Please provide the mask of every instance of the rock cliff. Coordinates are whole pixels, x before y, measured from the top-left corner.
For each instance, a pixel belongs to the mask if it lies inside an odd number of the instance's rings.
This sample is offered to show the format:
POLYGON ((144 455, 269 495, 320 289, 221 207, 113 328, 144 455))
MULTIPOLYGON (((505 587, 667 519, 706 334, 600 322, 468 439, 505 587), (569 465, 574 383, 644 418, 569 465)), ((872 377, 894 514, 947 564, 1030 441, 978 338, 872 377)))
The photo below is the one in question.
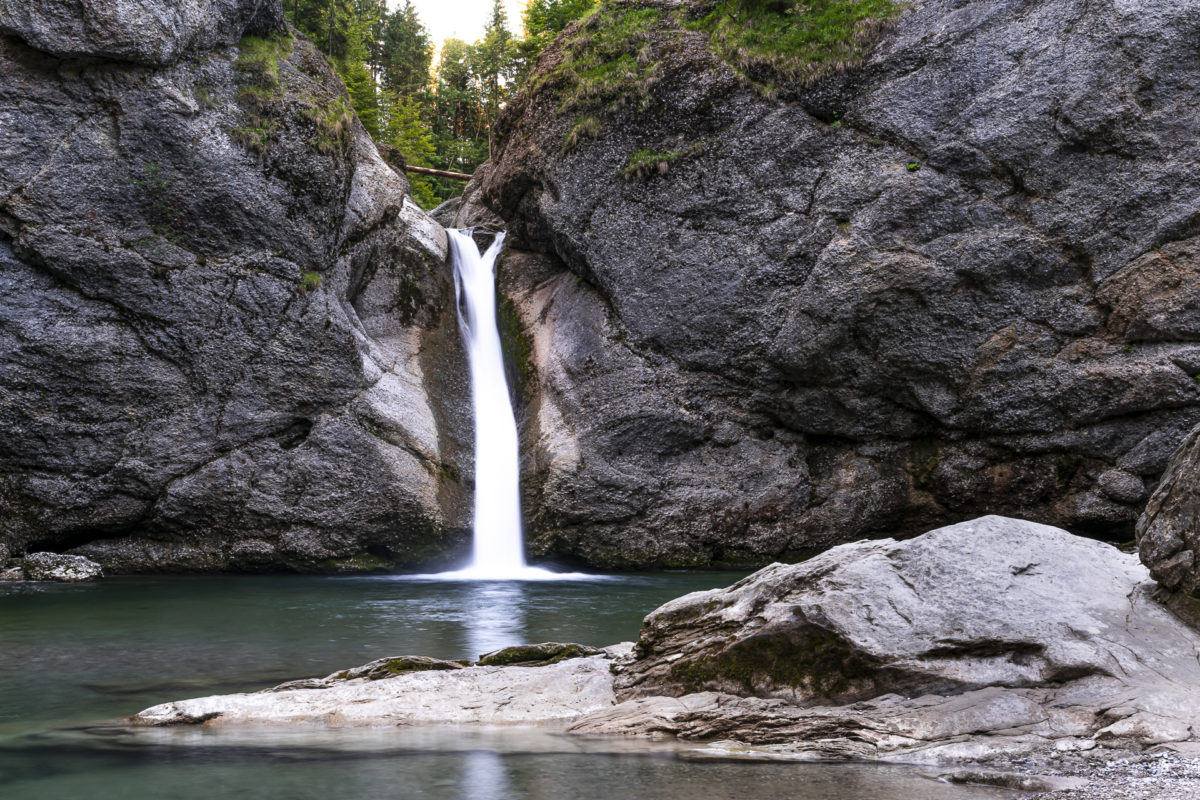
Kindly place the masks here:
POLYGON ((464 550, 467 534, 470 418, 445 253, 445 233, 408 199, 406 181, 383 163, 323 55, 286 29, 277 0, 196 0, 90 4, 64 0, 30 3, 0 0, 0 539, 14 555, 34 549, 75 550, 113 570, 336 569, 437 562, 464 550))
POLYGON ((1200 140, 1196 126, 1200 1, 1155 0, 1115 5, 1072 0, 918 0, 865 19, 849 33, 838 64, 733 50, 714 4, 613 0, 558 38, 498 125, 492 158, 450 213, 459 223, 502 218, 513 246, 500 268, 525 420, 525 486, 533 549, 604 566, 669 566, 761 562, 891 530, 912 532, 985 513, 1017 514, 1093 535, 1127 539, 1173 448, 1200 417, 1200 334, 1195 276, 1200 268, 1200 140))

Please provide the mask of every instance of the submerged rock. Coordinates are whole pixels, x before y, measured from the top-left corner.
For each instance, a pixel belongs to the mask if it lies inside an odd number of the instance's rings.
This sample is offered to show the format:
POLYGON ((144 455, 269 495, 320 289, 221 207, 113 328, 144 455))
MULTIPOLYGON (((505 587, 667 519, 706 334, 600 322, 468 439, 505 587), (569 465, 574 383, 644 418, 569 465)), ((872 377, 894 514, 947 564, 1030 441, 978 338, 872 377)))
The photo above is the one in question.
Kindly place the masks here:
POLYGON ((104 575, 100 564, 81 556, 42 552, 29 554, 21 561, 20 570, 26 580, 37 581, 82 582, 97 580, 104 575))
POLYGON ((470 417, 443 230, 411 202, 406 180, 384 164, 327 59, 303 37, 284 30, 279 0, 148 0, 134 3, 0 0, 0 330, 0 441, 0 539, 15 551, 72 550, 117 571, 311 570, 354 571, 443 562, 460 552, 469 534, 470 417))
POLYGON ((713 4, 614 1, 560 37, 539 62, 529 91, 511 101, 497 126, 492 158, 449 214, 461 225, 497 214, 509 225, 511 251, 499 267, 509 325, 520 333, 518 386, 525 406, 526 498, 533 547, 607 567, 759 563, 873 535, 918 532, 985 513, 1005 513, 1128 540, 1145 498, 1178 441, 1200 418, 1200 328, 1196 308, 1200 247, 1194 216, 1200 201, 1200 137, 1176 133, 1193 130, 1200 0, 1152 0, 1113 7, 1070 0, 918 0, 886 25, 866 26, 878 39, 859 64, 803 70, 800 82, 752 61, 729 64, 696 22, 713 4), (629 69, 584 86, 579 65, 623 59, 629 69))

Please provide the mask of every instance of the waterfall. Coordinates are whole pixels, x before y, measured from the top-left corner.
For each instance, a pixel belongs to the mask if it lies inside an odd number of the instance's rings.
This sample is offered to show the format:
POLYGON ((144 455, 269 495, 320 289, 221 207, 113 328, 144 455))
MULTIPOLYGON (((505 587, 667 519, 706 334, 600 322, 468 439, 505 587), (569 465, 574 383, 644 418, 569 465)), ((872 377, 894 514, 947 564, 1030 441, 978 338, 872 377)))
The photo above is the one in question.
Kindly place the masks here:
POLYGON ((520 511, 518 434, 505 373, 497 320, 494 265, 503 245, 504 233, 498 233, 482 256, 469 231, 452 230, 448 234, 455 281, 458 321, 468 359, 475 427, 475 485, 473 531, 473 558, 469 571, 500 576, 511 575, 525 569, 520 511))
POLYGON ((399 576, 404 579, 465 580, 580 580, 600 577, 577 573, 557 573, 525 565, 520 502, 518 433, 505 372, 496 310, 495 263, 502 249, 505 233, 498 233, 482 255, 472 238, 472 230, 447 229, 455 285, 458 322, 469 364, 472 405, 474 415, 475 479, 472 562, 464 570, 426 575, 399 576))

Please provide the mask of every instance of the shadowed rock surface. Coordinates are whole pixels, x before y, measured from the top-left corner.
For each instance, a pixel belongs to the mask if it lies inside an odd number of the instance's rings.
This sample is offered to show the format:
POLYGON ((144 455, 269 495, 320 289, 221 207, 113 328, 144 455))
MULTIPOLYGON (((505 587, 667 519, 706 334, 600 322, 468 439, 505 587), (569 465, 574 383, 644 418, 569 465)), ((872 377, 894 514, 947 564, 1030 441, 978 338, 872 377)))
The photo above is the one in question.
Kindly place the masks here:
POLYGON ((751 77, 778 87, 772 100, 714 54, 706 37, 679 15, 708 5, 617 1, 559 39, 538 64, 533 90, 514 100, 499 123, 492 159, 447 215, 461 225, 500 216, 510 228, 512 249, 501 264, 505 320, 521 337, 513 354, 524 411, 525 488, 533 548, 608 567, 759 562, 884 532, 911 532, 991 512, 1029 517, 1078 531, 1126 540, 1176 444, 1200 417, 1200 332, 1196 321, 1200 184, 1195 42, 1200 36, 1200 2, 1163 0, 1116 6, 1073 0, 919 0, 907 3, 862 64, 800 85, 760 71, 751 77), (620 17, 637 81, 589 104, 568 69, 620 17))
MULTIPOLYGON (((1155 579, 1167 589, 1178 593, 1179 610, 1187 615, 1186 608, 1198 605, 1185 599, 1196 600, 1200 590, 1200 500, 1200 426, 1188 435, 1174 455, 1162 480, 1138 523, 1137 535, 1141 559, 1155 579)), ((1200 615, 1194 620, 1200 623, 1200 615)))
POLYGON ((443 231, 408 199, 406 181, 383 163, 325 58, 304 39, 286 35, 278 1, 252 0, 80 4, 0 2, 0 332, 0 539, 14 552, 72 548, 114 571, 260 569, 335 570, 444 562, 464 549, 467 532, 470 423, 443 231))

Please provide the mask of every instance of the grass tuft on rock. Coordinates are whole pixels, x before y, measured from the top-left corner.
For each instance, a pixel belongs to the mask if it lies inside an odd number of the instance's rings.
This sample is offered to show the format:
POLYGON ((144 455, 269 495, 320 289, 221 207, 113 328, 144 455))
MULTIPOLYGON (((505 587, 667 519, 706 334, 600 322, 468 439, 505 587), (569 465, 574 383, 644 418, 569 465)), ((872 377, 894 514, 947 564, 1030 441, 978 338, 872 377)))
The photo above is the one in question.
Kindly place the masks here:
POLYGON ((247 124, 234 127, 230 132, 234 139, 253 152, 263 156, 269 149, 280 122, 275 116, 286 91, 280 80, 280 64, 291 52, 294 40, 289 36, 265 38, 246 36, 238 43, 239 53, 233 68, 244 78, 237 95, 238 102, 247 112, 247 124))
POLYGON ((755 74, 765 69, 788 80, 813 81, 831 72, 857 65, 866 57, 884 27, 901 12, 903 6, 890 0, 721 0, 706 15, 689 23, 688 27, 709 34, 712 48, 720 57, 744 73, 755 74))
POLYGON ((317 133, 315 144, 317 150, 327 155, 332 155, 341 151, 346 145, 349 139, 355 117, 354 110, 344 98, 338 97, 322 105, 318 104, 304 109, 303 114, 314 123, 317 133))
POLYGON ((678 160, 701 153, 705 148, 704 142, 696 142, 676 150, 663 152, 646 149, 635 151, 620 172, 621 176, 627 180, 640 179, 665 174, 669 171, 670 164, 678 160))
POLYGON ((239 54, 233 65, 237 71, 246 75, 256 84, 265 88, 272 88, 278 85, 280 77, 280 62, 288 57, 291 51, 293 42, 291 37, 287 35, 267 38, 246 35, 238 44, 239 54))
POLYGON ((602 131, 602 126, 598 118, 594 116, 584 116, 576 120, 567 136, 562 149, 562 155, 575 151, 585 140, 598 138, 602 131))
POLYGON ((662 17, 660 9, 627 2, 608 2, 600 5, 580 22, 580 27, 565 41, 562 61, 544 80, 558 85, 559 113, 606 107, 614 108, 634 106, 642 110, 649 105, 650 90, 658 79, 659 65, 652 54, 652 33, 662 17))

